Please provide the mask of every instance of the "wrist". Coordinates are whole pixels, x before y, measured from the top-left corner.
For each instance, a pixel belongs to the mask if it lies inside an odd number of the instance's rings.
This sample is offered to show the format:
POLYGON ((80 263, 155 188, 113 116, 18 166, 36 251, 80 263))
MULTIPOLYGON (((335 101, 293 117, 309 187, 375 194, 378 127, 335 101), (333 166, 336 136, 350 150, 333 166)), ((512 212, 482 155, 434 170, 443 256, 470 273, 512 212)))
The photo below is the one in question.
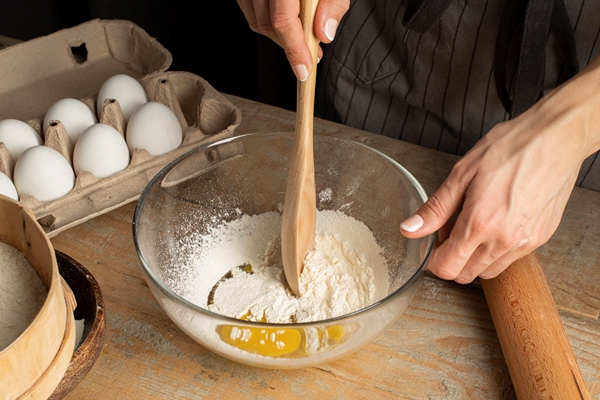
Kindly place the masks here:
POLYGON ((600 96, 600 56, 591 62, 580 72, 572 78, 546 95, 529 110, 535 115, 534 119, 546 126, 553 126, 566 147, 564 151, 570 148, 581 157, 581 162, 589 156, 600 150, 600 96))

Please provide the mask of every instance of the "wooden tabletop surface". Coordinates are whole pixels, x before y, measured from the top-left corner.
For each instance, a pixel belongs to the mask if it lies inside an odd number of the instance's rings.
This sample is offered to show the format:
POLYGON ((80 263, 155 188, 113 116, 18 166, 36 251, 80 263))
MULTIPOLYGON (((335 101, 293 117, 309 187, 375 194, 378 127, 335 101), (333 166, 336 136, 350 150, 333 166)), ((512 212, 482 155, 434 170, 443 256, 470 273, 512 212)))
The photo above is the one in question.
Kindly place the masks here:
MULTIPOLYGON (((131 225, 135 203, 131 203, 64 231, 51 239, 56 249, 72 257, 87 268, 99 283, 104 297, 107 328, 103 350, 92 369, 66 398, 72 399, 373 399, 512 399, 516 397, 483 292, 479 284, 460 285, 428 275, 411 304, 396 322, 370 345, 329 364, 301 370, 271 370, 248 367, 225 359, 207 350, 188 337, 169 319, 154 299, 143 278, 141 265, 134 250, 131 225)), ((600 399, 600 225, 600 193, 576 188, 558 230, 551 240, 537 251, 545 274, 588 389, 593 399, 600 399)), ((314 123, 315 132, 328 132, 363 142, 385 153, 405 166, 421 183, 429 194, 433 193, 450 171, 457 157, 318 119, 314 123)), ((234 96, 226 96, 242 111, 243 121, 235 133, 294 131, 294 113, 234 96)))

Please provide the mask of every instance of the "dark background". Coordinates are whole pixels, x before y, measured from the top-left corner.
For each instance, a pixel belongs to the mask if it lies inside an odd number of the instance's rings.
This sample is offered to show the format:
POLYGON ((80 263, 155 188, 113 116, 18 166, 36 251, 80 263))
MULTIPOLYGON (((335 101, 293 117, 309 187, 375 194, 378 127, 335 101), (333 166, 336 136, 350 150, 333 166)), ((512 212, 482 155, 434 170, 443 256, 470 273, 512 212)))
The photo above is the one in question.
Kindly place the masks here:
POLYGON ((0 16, 0 35, 25 40, 47 35, 58 30, 71 27, 94 18, 130 20, 142 28, 171 52, 173 59, 170 70, 189 71, 205 79, 220 92, 247 98, 291 110, 295 110, 296 81, 282 49, 270 40, 251 31, 244 16, 235 0, 147 0, 3 0, 0 16))

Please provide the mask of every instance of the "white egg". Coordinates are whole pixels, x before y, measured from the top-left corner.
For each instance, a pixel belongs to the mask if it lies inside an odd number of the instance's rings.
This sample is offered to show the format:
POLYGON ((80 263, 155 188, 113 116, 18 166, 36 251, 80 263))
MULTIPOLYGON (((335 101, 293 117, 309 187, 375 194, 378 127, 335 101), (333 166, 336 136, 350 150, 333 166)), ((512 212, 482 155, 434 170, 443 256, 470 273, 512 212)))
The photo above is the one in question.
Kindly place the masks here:
POLYGON ((134 78, 125 74, 118 74, 112 76, 105 81, 99 91, 97 101, 97 115, 100 119, 105 99, 113 99, 117 100, 127 122, 133 112, 148 101, 146 92, 142 85, 134 78))
POLYGON ((173 111, 165 105, 159 102, 149 101, 132 114, 126 128, 126 139, 129 149, 132 153, 136 149, 145 149, 152 155, 162 155, 179 147, 183 139, 183 133, 181 125, 173 111))
POLYGON ((7 196, 13 199, 18 201, 19 197, 15 186, 13 182, 7 175, 0 171, 0 194, 7 196))
POLYGON ((28 124, 21 120, 8 118, 0 121, 0 142, 4 142, 14 161, 20 156, 23 151, 30 147, 42 144, 42 138, 36 130, 28 124))
POLYGON ((82 101, 72 98, 64 98, 54 103, 47 111, 44 117, 43 126, 43 131, 45 136, 51 121, 60 121, 65 128, 74 145, 83 131, 90 126, 98 122, 95 113, 82 101))
POLYGON ((19 196, 28 195, 32 196, 41 201, 49 201, 58 199, 66 195, 73 189, 75 182, 75 174, 68 161, 57 151, 47 146, 40 145, 29 148, 23 152, 15 164, 13 175, 13 179, 19 196))
POLYGON ((124 139, 118 131, 108 124, 98 123, 86 129, 81 135, 74 148, 73 155, 73 164, 74 170, 77 175, 82 171, 89 171, 97 177, 102 178, 108 177, 118 172, 123 170, 128 166, 130 158, 128 147, 124 139))

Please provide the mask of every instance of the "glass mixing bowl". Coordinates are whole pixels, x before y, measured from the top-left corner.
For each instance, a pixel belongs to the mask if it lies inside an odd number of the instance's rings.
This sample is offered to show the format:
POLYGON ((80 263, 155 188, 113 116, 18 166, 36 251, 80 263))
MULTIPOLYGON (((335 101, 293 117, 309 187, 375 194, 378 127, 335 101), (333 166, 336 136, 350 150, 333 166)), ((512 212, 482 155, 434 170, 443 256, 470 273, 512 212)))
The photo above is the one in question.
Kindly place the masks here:
MULTIPOLYGON (((232 233, 224 240, 207 240, 213 232, 224 229, 245 217, 270 213, 281 218, 288 176, 288 167, 294 133, 261 133, 236 136, 194 149, 165 166, 151 181, 140 196, 133 218, 133 236, 136 250, 143 266, 144 276, 154 297, 179 328, 204 347, 224 357, 251 366, 279 369, 302 368, 329 362, 357 349, 370 342, 398 318, 413 298, 423 278, 424 266, 433 246, 433 235, 418 239, 407 239, 400 232, 400 223, 415 212, 426 200, 426 193, 411 174, 391 158, 361 143, 334 136, 314 134, 315 174, 318 212, 338 211, 363 223, 372 233, 385 260, 383 270, 375 271, 378 293, 372 304, 341 316, 312 322, 274 324, 227 317, 208 310, 207 299, 212 287, 231 269, 244 264, 254 249, 235 237, 255 234, 242 230, 232 233)), ((274 224, 269 232, 274 237, 280 236, 280 225, 274 224)))

